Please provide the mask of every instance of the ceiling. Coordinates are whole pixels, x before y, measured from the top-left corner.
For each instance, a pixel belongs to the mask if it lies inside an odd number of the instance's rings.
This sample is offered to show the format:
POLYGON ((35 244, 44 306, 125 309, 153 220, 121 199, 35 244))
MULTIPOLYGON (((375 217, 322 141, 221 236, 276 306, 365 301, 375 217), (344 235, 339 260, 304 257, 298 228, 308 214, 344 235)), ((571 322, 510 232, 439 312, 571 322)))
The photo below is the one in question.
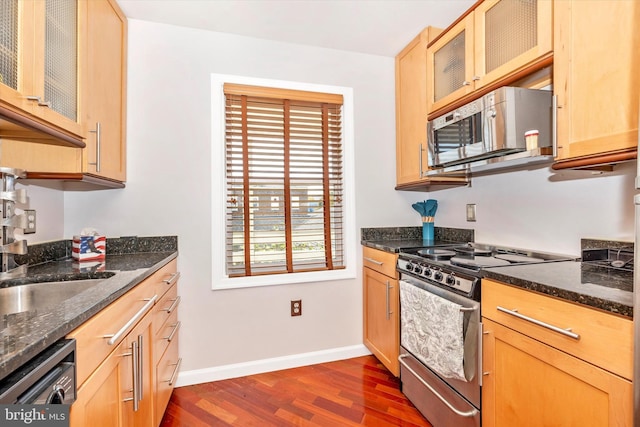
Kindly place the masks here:
POLYGON ((285 42, 393 57, 426 26, 445 28, 473 4, 476 0, 117 0, 125 15, 129 18, 241 35, 285 42))

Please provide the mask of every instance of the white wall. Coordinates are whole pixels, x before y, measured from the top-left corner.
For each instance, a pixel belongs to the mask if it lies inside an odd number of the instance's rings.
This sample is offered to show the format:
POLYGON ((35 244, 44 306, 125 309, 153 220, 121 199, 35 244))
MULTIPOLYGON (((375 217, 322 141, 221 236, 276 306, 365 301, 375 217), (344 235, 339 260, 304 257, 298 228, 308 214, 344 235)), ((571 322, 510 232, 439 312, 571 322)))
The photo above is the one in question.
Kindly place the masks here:
POLYGON ((616 166, 615 171, 600 174, 584 171, 551 171, 550 167, 477 177, 472 179, 471 187, 467 187, 431 192, 427 196, 438 200, 439 206, 435 220, 436 226, 474 228, 476 242, 576 255, 580 256, 580 238, 597 238, 627 241, 633 241, 634 225, 633 197, 634 193, 635 161, 616 166), (477 207, 477 219, 475 223, 466 221, 466 203, 475 203, 477 207))
MULTIPOLYGON (((585 172, 551 174, 547 168, 475 178, 471 187, 425 193, 395 192, 394 59, 307 47, 131 20, 129 30, 128 133, 128 180, 126 189, 94 192, 65 192, 64 197, 64 237, 69 238, 85 226, 96 227, 110 237, 129 235, 179 235, 180 292, 183 298, 180 310, 182 371, 189 371, 362 344, 361 279, 211 292, 210 197, 220 197, 220 189, 211 188, 210 171, 210 73, 223 73, 353 87, 355 104, 356 172, 356 227, 419 225, 421 220, 410 204, 431 197, 439 200, 438 226, 476 228, 476 241, 560 252, 579 253, 579 237, 631 238, 633 231, 632 193, 633 163, 612 174, 586 178, 585 172), (478 222, 466 223, 464 215, 466 202, 478 204, 478 222), (289 300, 303 299, 303 316, 294 318, 289 317, 289 300)), ((34 196, 51 201, 51 216, 59 215, 59 198, 47 190, 34 196)), ((39 209, 40 225, 49 211, 48 206, 39 209)))
POLYGON ((64 193, 59 190, 51 189, 29 184, 25 184, 18 181, 15 189, 25 189, 27 193, 27 202, 25 205, 17 204, 17 213, 21 213, 22 209, 36 209, 36 233, 23 235, 18 229, 15 233, 16 240, 26 239, 28 244, 59 240, 64 238, 64 193))
POLYGON ((210 188, 211 174, 224 172, 210 169, 211 145, 210 114, 210 73, 233 74, 350 87, 354 88, 356 180, 356 239, 361 227, 406 223, 414 219, 402 194, 394 191, 395 167, 394 59, 390 58, 308 47, 131 20, 129 24, 128 121, 128 178, 126 189, 65 194, 65 235, 69 236, 86 226, 96 227, 108 236, 131 235, 179 235, 179 267, 182 273, 179 290, 182 297, 180 315, 182 323, 180 342, 184 371, 317 351, 362 345, 362 304, 360 279, 237 290, 211 291, 210 269, 211 245, 209 241, 211 197, 221 197, 221 188, 210 188), (290 317, 290 300, 303 299, 302 317, 290 317))

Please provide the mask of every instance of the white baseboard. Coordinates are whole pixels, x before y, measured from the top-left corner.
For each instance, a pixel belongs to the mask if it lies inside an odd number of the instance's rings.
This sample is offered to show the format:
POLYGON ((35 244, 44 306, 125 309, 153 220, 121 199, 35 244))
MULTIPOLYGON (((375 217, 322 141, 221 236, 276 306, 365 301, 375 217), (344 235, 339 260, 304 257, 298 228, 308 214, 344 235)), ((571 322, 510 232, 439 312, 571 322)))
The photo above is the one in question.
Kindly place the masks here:
POLYGON ((259 360, 215 367, 180 372, 176 382, 176 387, 191 385, 244 376, 321 363, 347 359, 372 354, 364 345, 355 345, 351 346, 293 355, 259 360))

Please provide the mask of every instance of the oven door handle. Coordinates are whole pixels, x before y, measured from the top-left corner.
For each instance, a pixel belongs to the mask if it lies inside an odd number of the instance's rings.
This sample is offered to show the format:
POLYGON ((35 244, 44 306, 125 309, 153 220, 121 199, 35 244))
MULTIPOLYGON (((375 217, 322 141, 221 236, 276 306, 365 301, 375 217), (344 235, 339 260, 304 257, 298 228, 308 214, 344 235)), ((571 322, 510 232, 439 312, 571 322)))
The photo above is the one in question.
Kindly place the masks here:
POLYGON ((474 417, 480 412, 475 408, 470 411, 464 412, 457 409, 441 395, 416 372, 403 360, 405 358, 409 356, 403 354, 398 357, 399 362, 412 374, 426 387, 442 402, 452 411, 456 414, 463 417, 474 417))

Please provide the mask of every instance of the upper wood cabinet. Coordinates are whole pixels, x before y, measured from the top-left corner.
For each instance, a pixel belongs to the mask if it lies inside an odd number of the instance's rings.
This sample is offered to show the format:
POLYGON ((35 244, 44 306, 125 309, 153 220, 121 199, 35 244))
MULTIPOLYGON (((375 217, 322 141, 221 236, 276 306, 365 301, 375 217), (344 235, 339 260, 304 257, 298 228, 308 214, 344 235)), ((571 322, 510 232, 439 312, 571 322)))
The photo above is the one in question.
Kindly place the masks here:
POLYGON ((474 67, 473 11, 446 32, 432 45, 427 50, 427 54, 428 112, 436 110, 472 92, 474 88, 473 80, 474 67))
POLYGON ((126 83, 127 23, 125 17, 114 0, 81 0, 81 4, 86 10, 86 61, 85 76, 88 89, 85 93, 86 114, 85 119, 87 139, 83 157, 85 173, 124 182, 126 178, 126 83))
POLYGON ((499 82, 514 75, 525 68, 532 66, 553 51, 552 30, 553 4, 551 0, 485 0, 464 15, 428 47, 427 54, 428 102, 428 114, 444 108, 460 99, 475 96, 478 90, 499 82))
POLYGON ((73 135, 80 139, 84 137, 82 125, 82 107, 80 103, 81 81, 79 77, 79 35, 81 31, 77 2, 73 0, 62 1, 42 0, 25 1, 13 0, 3 0, 0 4, 0 26, 4 35, 0 39, 0 107, 19 116, 27 116, 34 121, 73 135))
MULTIPOLYGON (((3 41, 0 37, 0 75, 5 83, 0 85, 0 165, 27 170, 29 179, 37 179, 40 185, 50 185, 60 181, 64 190, 78 182, 83 183, 76 188, 122 188, 126 179, 126 87, 127 21, 115 0, 0 1, 0 17, 9 28, 17 27, 21 32, 16 39, 6 43, 12 49, 4 49, 3 41), (32 119, 36 117, 35 102, 28 101, 22 93, 30 93, 34 83, 23 76, 29 62, 23 58, 29 49, 23 47, 30 40, 22 22, 33 17, 38 5, 50 10, 49 4, 62 5, 74 11, 76 36, 73 67, 57 67, 53 75, 62 81, 79 81, 77 97, 77 134, 87 136, 82 148, 61 140, 62 130, 55 131, 54 118, 42 115, 47 121, 29 129, 28 123, 12 123, 1 119, 10 107, 15 113, 26 114, 32 119)), ((48 107, 38 107, 53 115, 48 107)))
POLYGON ((395 57, 396 85, 396 162, 397 184, 404 184, 420 180, 427 168, 427 77, 426 54, 427 44, 441 31, 429 26, 424 30, 395 57))
POLYGON ((441 178, 427 177, 428 166, 427 145, 427 60, 427 45, 442 31, 432 27, 427 27, 402 50, 395 58, 396 86, 396 163, 397 189, 422 189, 433 184, 465 184, 466 180, 462 178, 441 178))
POLYGON ((635 158, 638 141, 638 102, 640 90, 640 31, 637 25, 640 20, 640 3, 633 1, 602 1, 557 1, 554 7, 554 93, 557 98, 557 161, 552 168, 585 167, 622 159, 635 158))

